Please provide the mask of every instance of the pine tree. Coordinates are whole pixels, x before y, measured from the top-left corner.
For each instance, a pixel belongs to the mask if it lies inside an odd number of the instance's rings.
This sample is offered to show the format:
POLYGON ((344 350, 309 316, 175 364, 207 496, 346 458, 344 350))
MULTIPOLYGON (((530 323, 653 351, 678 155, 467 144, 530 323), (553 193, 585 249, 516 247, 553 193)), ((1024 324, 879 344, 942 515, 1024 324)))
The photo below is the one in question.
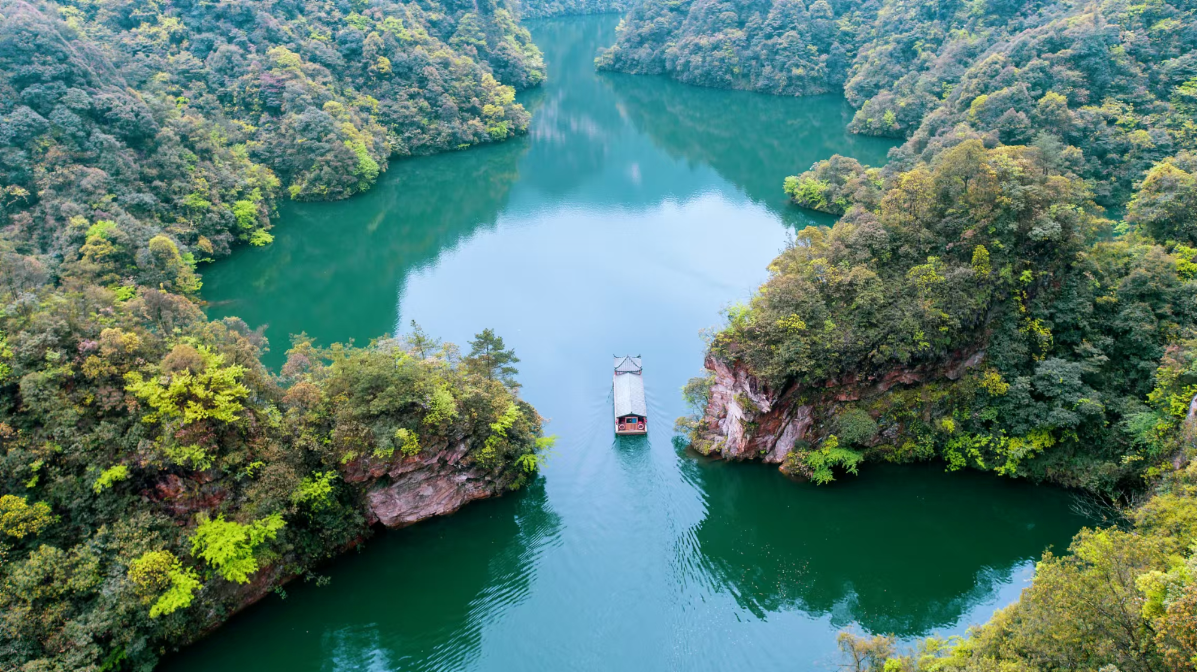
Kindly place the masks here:
POLYGON ((441 344, 440 340, 430 336, 417 323, 414 319, 410 322, 412 329, 412 333, 405 338, 405 342, 409 351, 423 360, 433 355, 436 350, 441 344))
POLYGON ((514 377, 519 371, 511 365, 520 361, 512 349, 506 349, 502 338, 496 335, 493 330, 488 328, 476 335, 474 340, 470 341, 471 351, 464 361, 469 371, 484 376, 489 380, 498 380, 513 389, 519 386, 514 377))

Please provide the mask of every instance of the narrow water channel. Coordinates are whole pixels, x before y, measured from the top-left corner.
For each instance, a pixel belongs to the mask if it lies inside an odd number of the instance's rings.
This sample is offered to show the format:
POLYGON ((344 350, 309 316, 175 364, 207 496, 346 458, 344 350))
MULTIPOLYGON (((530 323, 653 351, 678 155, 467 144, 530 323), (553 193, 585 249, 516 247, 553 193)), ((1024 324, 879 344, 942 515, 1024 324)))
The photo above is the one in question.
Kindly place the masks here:
POLYGON ((678 389, 702 367, 702 330, 718 324, 723 306, 747 298, 797 227, 831 222, 785 205, 780 180, 837 151, 879 165, 891 144, 844 133, 852 109, 839 97, 792 99, 689 87, 659 79, 595 74, 591 59, 614 39, 615 15, 536 22, 531 29, 549 64, 549 83, 520 97, 535 116, 530 137, 492 147, 396 163, 374 191, 342 203, 283 205, 271 247, 244 250, 204 271, 211 316, 237 315, 253 325, 268 325, 272 366, 281 362, 289 333, 305 331, 323 344, 403 331, 413 318, 430 332, 462 345, 481 328, 493 327, 518 353, 523 395, 547 417, 559 442, 540 479, 517 495, 470 505, 455 516, 376 536, 363 548, 323 569, 329 585, 295 582, 284 598, 273 594, 164 666, 170 670, 806 670, 835 669, 835 635, 841 628, 911 637, 960 632, 1016 598, 1045 547, 1063 548, 1084 521, 1070 513, 1067 493, 972 473, 944 474, 941 466, 867 466, 858 477, 824 487, 789 482, 768 466, 709 462, 673 447, 671 421, 685 411, 678 389), (650 417, 649 436, 614 441, 611 423, 611 354, 643 355, 650 417))

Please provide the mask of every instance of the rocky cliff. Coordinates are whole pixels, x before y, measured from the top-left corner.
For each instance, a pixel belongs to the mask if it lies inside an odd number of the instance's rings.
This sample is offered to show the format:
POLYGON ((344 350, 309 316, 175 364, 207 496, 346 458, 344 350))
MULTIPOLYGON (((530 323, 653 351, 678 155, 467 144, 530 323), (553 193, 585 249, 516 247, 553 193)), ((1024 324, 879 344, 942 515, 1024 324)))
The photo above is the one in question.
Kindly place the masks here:
MULTIPOLYGON (((432 447, 407 458, 397 453, 389 459, 360 458, 345 464, 340 473, 344 481, 361 486, 366 523, 371 526, 380 523, 388 528, 400 528, 434 517, 453 513, 469 502, 498 495, 512 488, 512 479, 508 472, 484 469, 468 458, 470 443, 463 438, 446 445, 432 447)), ((208 634, 227 621, 230 616, 247 608, 297 577, 279 563, 261 568, 246 584, 226 583, 220 589, 223 596, 217 603, 224 606, 209 613, 206 625, 186 640, 193 641, 208 634)), ((342 553, 356 546, 366 538, 367 530, 363 529, 361 534, 343 548, 342 553)))
MULTIPOLYGON (((786 470, 786 458, 800 442, 813 442, 828 435, 828 424, 842 404, 875 398, 895 388, 917 385, 935 380, 958 380, 966 370, 976 366, 984 359, 984 350, 958 351, 944 362, 891 370, 884 373, 861 378, 850 376, 843 379, 826 381, 821 387, 793 386, 780 392, 770 389, 739 363, 728 363, 708 354, 704 367, 713 374, 706 408, 693 435, 692 448, 704 454, 730 460, 758 459, 766 463, 779 464, 786 470)), ((892 425, 879 432, 874 442, 892 438, 901 428, 892 425)))
POLYGON ((342 472, 346 482, 363 484, 367 519, 370 524, 380 522, 388 528, 399 528, 436 516, 452 513, 468 502, 497 495, 510 487, 510 480, 467 459, 470 444, 464 440, 457 440, 439 450, 425 450, 411 457, 399 457, 383 461, 364 459, 350 462, 342 472))

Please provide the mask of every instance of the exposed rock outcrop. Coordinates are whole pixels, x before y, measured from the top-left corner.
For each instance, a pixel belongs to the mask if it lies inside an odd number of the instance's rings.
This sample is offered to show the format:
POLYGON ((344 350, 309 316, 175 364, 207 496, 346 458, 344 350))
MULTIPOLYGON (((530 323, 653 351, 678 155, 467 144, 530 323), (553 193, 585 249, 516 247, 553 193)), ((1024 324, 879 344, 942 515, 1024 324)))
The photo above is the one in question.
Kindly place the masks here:
MULTIPOLYGON (((341 475, 346 482, 361 484, 367 524, 381 523, 388 528, 400 528, 437 516, 450 514, 472 501, 498 495, 510 488, 510 479, 499 476, 497 471, 484 469, 468 459, 470 443, 461 438, 448 446, 430 446, 415 455, 406 457, 397 453, 388 459, 365 457, 351 461, 342 468, 341 475)), ((188 640, 193 641, 207 634, 224 623, 231 614, 242 611, 296 577, 278 563, 261 568, 246 584, 224 583, 217 588, 226 596, 221 602, 228 611, 210 614, 209 624, 188 640)), ((347 550, 362 542, 368 532, 363 528, 363 535, 352 540, 343 550, 347 550)))
POLYGON ((461 440, 442 450, 425 450, 413 456, 386 462, 355 461, 348 464, 343 476, 347 482, 373 482, 366 491, 365 498, 369 523, 379 522, 390 528, 403 527, 431 517, 452 513, 468 502, 497 495, 510 485, 468 460, 469 444, 461 440))
POLYGON ((937 379, 958 380, 967 369, 977 366, 984 358, 984 350, 959 351, 944 362, 892 370, 883 374, 862 378, 850 376, 840 380, 830 380, 820 387, 794 386, 779 393, 770 389, 739 363, 730 364, 708 355, 704 366, 714 374, 705 412, 700 421, 693 447, 704 454, 730 460, 758 459, 766 463, 783 464, 796 443, 813 439, 827 433, 823 426, 838 405, 880 395, 898 386, 909 386, 937 379))

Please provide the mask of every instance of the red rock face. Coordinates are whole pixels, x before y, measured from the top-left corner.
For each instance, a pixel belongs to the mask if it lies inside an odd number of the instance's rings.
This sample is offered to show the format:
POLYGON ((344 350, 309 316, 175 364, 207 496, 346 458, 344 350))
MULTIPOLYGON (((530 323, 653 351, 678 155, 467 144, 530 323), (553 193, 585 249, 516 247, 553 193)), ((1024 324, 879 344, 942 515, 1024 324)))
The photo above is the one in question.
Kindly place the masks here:
POLYGON ((787 403, 752 375, 740 364, 730 365, 708 356, 704 366, 716 374, 703 422, 706 428, 703 438, 712 442, 712 455, 717 454, 723 458, 736 460, 759 459, 768 463, 781 463, 797 440, 804 439, 812 424, 812 407, 808 405, 787 403))
POLYGON ((984 358, 984 350, 954 352, 945 362, 893 370, 863 379, 852 376, 839 380, 830 380, 819 386, 794 386, 779 394, 769 389, 740 363, 729 364, 708 355, 704 366, 715 374, 702 424, 704 430, 699 437, 708 454, 730 460, 758 459, 767 463, 782 464, 796 442, 823 434, 818 424, 836 404, 882 395, 894 387, 918 384, 941 378, 957 381, 967 369, 977 366, 984 358))
POLYGON ((462 441, 454 448, 426 456, 418 455, 404 460, 387 472, 390 484, 367 491, 367 498, 370 515, 387 527, 394 528, 406 526, 434 516, 449 514, 471 501, 499 494, 505 487, 482 470, 463 466, 462 461, 468 451, 468 445, 462 441))
POLYGON ((367 515, 371 524, 379 522, 390 528, 403 527, 436 516, 452 513, 471 501, 497 495, 506 489, 507 484, 496 479, 493 474, 466 462, 469 446, 465 441, 459 441, 450 447, 429 446, 414 456, 402 457, 397 454, 388 460, 360 459, 350 463, 341 471, 345 481, 353 483, 376 482, 366 492, 367 515))
MULTIPOLYGON (((495 477, 492 473, 467 463, 469 444, 462 439, 451 446, 429 445, 414 456, 404 457, 397 453, 387 460, 366 457, 351 461, 340 470, 346 482, 368 484, 364 494, 368 524, 381 523, 389 528, 399 528, 433 517, 452 513, 471 501, 498 495, 507 489, 509 483, 495 477)), ((290 582, 296 576, 285 574, 281 565, 269 565, 256 572, 246 584, 224 583, 218 588, 225 596, 222 602, 231 611, 218 615, 212 613, 211 622, 193 637, 191 642, 210 632, 226 621, 229 616, 254 604, 276 588, 290 582)), ((165 492, 173 494, 182 487, 174 481, 167 483, 165 492)), ((362 541, 360 536, 342 550, 348 550, 362 541)))

